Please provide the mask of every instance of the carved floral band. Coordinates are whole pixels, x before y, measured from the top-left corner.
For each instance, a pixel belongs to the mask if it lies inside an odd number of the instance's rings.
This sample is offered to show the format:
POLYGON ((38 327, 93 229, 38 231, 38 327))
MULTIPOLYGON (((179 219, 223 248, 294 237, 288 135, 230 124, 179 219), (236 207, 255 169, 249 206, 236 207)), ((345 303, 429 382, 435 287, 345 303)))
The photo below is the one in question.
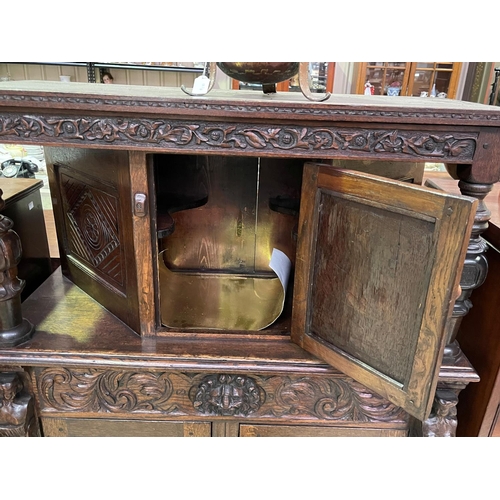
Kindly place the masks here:
POLYGON ((476 148, 478 135, 472 134, 438 132, 434 133, 405 130, 356 129, 322 126, 273 126, 237 123, 194 122, 178 120, 87 117, 55 117, 46 118, 30 115, 21 116, 0 114, 0 142, 29 142, 47 144, 54 142, 82 146, 114 144, 133 148, 160 149, 167 151, 184 150, 204 152, 222 150, 237 154, 264 154, 313 157, 329 155, 358 158, 378 156, 401 158, 409 157, 435 160, 472 161, 476 148))

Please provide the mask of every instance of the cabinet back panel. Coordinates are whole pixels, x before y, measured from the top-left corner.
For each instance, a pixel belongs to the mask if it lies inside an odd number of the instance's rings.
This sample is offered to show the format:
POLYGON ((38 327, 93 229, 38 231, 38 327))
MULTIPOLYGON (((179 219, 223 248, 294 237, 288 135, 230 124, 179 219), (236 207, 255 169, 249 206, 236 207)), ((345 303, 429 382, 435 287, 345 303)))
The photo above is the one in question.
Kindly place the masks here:
POLYGON ((180 269, 240 272, 269 272, 269 263, 273 248, 283 251, 293 262, 295 251, 295 238, 303 161, 299 160, 194 156, 158 155, 156 161, 157 207, 171 213, 175 226, 173 233, 162 239, 163 259, 170 270, 180 269), (296 201, 295 213, 287 213, 271 208, 271 200, 296 201), (178 210, 178 206, 188 206, 190 201, 194 208, 178 210))

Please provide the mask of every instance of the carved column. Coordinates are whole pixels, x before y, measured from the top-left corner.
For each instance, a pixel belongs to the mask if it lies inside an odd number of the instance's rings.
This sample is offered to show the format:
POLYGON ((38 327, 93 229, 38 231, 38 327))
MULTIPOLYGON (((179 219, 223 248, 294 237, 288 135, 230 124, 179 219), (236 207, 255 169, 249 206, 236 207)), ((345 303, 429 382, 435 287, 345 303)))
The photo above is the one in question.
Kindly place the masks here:
POLYGON ((477 184, 461 180, 459 183, 459 187, 463 195, 475 198, 479 200, 478 207, 475 215, 473 227, 460 283, 461 291, 460 295, 455 303, 451 321, 448 326, 448 332, 447 345, 445 349, 445 357, 452 358, 459 356, 460 352, 459 346, 455 340, 462 318, 468 313, 472 306, 470 297, 474 289, 478 288, 485 280, 488 269, 488 263, 485 255, 487 246, 481 235, 487 228, 491 213, 485 204, 484 199, 491 190, 493 186, 492 184, 477 184))
POLYGON ((18 372, 6 372, 0 374, 0 437, 18 437, 39 436, 40 434, 35 415, 33 398, 25 390, 24 385, 18 372))
MULTIPOLYGON (((24 287, 25 282, 17 277, 17 266, 21 259, 22 252, 20 238, 12 229, 13 223, 10 219, 0 214, 0 347, 10 347, 23 343, 30 339, 34 331, 33 325, 27 320, 22 318, 21 301, 21 293, 24 287)), ((4 209, 5 203, 2 197, 3 192, 0 189, 0 210, 4 209)))
MULTIPOLYGON (((472 307, 472 303, 470 299, 472 291, 484 283, 488 269, 488 264, 485 254, 488 247, 480 235, 487 229, 491 214, 485 203, 484 199, 491 190, 494 185, 469 182, 465 174, 463 179, 459 181, 459 187, 462 194, 477 199, 479 203, 477 208, 460 283, 461 292, 454 305, 452 317, 447 326, 447 343, 444 353, 443 365, 458 365, 464 358, 459 346, 455 339, 463 317, 467 314, 472 307)), ((452 437, 456 436, 457 420, 457 413, 456 408, 459 393, 467 386, 468 381, 460 384, 452 382, 439 381, 436 393, 432 411, 428 419, 419 425, 418 434, 431 437, 452 437)))

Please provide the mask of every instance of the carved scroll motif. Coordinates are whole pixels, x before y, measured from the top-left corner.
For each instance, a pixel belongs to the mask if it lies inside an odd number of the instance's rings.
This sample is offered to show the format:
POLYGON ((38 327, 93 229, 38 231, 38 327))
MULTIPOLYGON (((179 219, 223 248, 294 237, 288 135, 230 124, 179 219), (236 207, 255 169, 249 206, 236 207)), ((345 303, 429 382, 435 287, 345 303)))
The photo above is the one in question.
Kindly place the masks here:
POLYGON ((94 412, 98 413, 143 412, 156 412, 167 413, 172 410, 169 400, 172 396, 173 388, 167 373, 101 370, 94 369, 82 370, 72 370, 61 368, 51 368, 43 371, 38 381, 39 395, 45 409, 52 409, 67 412, 94 412))
POLYGON ((113 144, 127 146, 160 147, 166 150, 184 148, 191 151, 226 150, 245 152, 297 153, 305 156, 309 153, 341 152, 356 157, 371 156, 375 153, 402 158, 412 157, 433 160, 446 160, 463 161, 472 160, 476 147, 477 135, 454 133, 431 133, 402 130, 383 130, 345 129, 334 127, 267 126, 241 123, 235 124, 224 123, 175 121, 130 118, 58 117, 46 118, 35 116, 12 117, 3 115, 0 119, 0 137, 12 140, 16 138, 28 139, 36 143, 54 139, 71 144, 113 144))
POLYGON ((220 374, 136 371, 92 369, 46 368, 36 374, 40 406, 43 413, 109 413, 127 415, 133 413, 164 415, 179 417, 204 415, 210 416, 266 418, 307 421, 369 422, 398 422, 403 424, 408 421, 408 415, 402 410, 343 375, 331 376, 270 376, 234 374, 220 374))
POLYGON ((407 415, 401 408, 397 407, 353 380, 341 378, 314 378, 304 377, 297 379, 286 377, 271 377, 268 382, 274 389, 273 393, 268 392, 268 397, 274 400, 271 415, 281 417, 299 415, 308 415, 327 420, 368 422, 379 421, 403 421, 407 420, 407 415))

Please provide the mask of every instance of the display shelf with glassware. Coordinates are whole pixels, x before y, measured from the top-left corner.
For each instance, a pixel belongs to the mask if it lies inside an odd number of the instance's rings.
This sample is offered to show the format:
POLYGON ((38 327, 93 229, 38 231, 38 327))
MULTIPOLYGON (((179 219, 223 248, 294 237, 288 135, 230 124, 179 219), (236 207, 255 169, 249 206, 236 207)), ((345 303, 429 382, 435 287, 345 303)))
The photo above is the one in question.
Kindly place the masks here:
POLYGON ((456 98, 458 83, 462 63, 456 62, 363 62, 360 66, 356 88, 356 93, 361 94, 365 93, 367 81, 371 85, 372 95, 378 95, 440 97, 456 98))

